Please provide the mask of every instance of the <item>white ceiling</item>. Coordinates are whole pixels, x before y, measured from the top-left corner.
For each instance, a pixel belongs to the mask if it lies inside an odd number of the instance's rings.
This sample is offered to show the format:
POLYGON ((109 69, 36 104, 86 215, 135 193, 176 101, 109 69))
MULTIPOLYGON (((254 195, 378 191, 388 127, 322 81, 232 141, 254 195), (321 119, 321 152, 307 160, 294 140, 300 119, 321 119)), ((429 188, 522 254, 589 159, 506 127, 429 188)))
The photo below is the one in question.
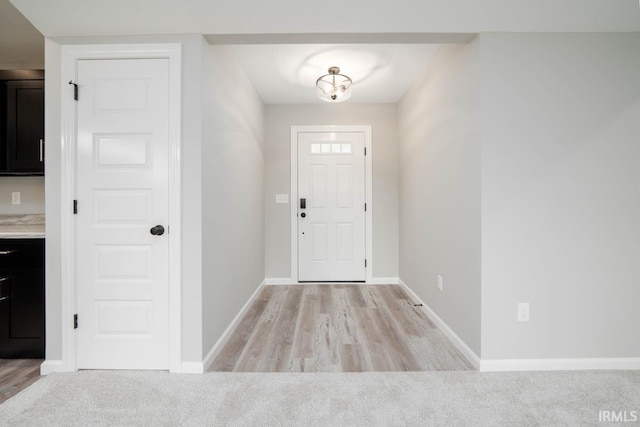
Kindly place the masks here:
POLYGON ((301 45, 233 45, 237 57, 265 103, 270 104, 321 103, 315 93, 315 82, 319 76, 326 74, 329 66, 339 66, 342 73, 348 75, 353 81, 352 96, 349 103, 395 103, 400 99, 407 89, 427 67, 429 61, 440 46, 436 44, 305 44, 301 45))
POLYGON ((26 21, 6 0, 0 0, 0 69, 5 63, 22 64, 22 68, 40 68, 33 61, 43 62, 43 40, 38 31, 49 37, 142 34, 204 34, 211 43, 232 44, 237 56, 265 103, 304 103, 319 102, 314 93, 315 80, 331 66, 338 66, 354 80, 352 102, 397 102, 407 88, 426 67, 440 43, 468 41, 475 33, 491 31, 564 31, 640 31, 640 9, 638 0, 365 0, 311 2, 307 0, 215 0, 108 0, 10 0, 31 22, 26 21))
POLYGON ((165 34, 169 33, 202 34, 378 33, 410 32, 427 33, 470 33, 500 31, 542 32, 640 31, 640 11, 638 0, 364 0, 325 0, 321 2, 307 0, 109 0, 10 0, 46 37, 57 36, 130 34, 165 34))

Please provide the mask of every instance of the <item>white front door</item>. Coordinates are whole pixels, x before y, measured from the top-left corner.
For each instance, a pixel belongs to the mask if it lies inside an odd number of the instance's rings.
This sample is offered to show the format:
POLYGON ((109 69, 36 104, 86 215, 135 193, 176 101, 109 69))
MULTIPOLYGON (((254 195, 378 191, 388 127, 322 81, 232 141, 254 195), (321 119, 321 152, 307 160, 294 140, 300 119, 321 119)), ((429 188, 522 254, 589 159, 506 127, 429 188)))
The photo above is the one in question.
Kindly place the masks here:
POLYGON ((166 59, 78 60, 77 65, 77 83, 80 87, 77 105, 77 243, 77 368, 82 369, 169 369, 169 358, 168 216, 168 165, 169 65, 166 59), (153 236, 150 229, 157 225, 165 227, 164 235, 158 227, 153 236))
POLYGON ((298 136, 298 198, 297 202, 298 224, 298 281, 366 281, 365 257, 365 134, 361 132, 300 132, 298 136))

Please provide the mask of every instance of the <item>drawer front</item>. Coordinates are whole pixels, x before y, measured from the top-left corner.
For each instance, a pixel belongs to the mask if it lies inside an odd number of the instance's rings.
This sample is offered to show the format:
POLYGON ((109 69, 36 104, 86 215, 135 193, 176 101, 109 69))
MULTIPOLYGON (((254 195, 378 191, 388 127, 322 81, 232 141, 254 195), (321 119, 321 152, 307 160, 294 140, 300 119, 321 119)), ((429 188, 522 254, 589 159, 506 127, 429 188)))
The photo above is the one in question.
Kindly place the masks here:
POLYGON ((44 267, 44 239, 0 239, 0 267, 44 267))

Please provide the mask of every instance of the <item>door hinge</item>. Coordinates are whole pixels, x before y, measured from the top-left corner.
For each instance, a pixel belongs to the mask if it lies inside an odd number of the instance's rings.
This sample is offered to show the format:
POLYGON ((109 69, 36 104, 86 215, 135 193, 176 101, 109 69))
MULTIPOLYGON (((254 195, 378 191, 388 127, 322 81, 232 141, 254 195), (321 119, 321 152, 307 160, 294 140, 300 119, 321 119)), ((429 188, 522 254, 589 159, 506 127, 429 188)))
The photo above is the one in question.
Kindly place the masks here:
POLYGON ((78 212, 78 202, 77 200, 73 200, 73 214, 77 214, 78 212))
POLYGON ((73 323, 74 329, 78 329, 78 315, 76 314, 74 314, 73 319, 73 323))
POLYGON ((364 148, 364 154, 366 157, 367 154, 367 150, 365 146, 364 148))
POLYGON ((77 101, 78 101, 78 85, 70 80, 69 83, 69 84, 74 86, 74 100, 77 101))
POLYGON ((365 202, 364 206, 364 210, 366 213, 367 209, 367 205, 365 202))
POLYGON ((365 258, 364 263, 366 269, 367 266, 367 261, 365 258))

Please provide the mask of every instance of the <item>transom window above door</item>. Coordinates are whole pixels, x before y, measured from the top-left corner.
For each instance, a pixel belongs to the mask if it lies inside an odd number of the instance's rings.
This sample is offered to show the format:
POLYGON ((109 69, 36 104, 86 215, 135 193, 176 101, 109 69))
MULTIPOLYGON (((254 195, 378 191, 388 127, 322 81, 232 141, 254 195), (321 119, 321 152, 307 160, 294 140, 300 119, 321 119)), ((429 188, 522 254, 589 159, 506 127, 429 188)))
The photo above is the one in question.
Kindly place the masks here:
POLYGON ((347 143, 340 142, 338 143, 312 143, 311 146, 310 154, 321 154, 319 155, 328 154, 352 154, 352 143, 347 143))

